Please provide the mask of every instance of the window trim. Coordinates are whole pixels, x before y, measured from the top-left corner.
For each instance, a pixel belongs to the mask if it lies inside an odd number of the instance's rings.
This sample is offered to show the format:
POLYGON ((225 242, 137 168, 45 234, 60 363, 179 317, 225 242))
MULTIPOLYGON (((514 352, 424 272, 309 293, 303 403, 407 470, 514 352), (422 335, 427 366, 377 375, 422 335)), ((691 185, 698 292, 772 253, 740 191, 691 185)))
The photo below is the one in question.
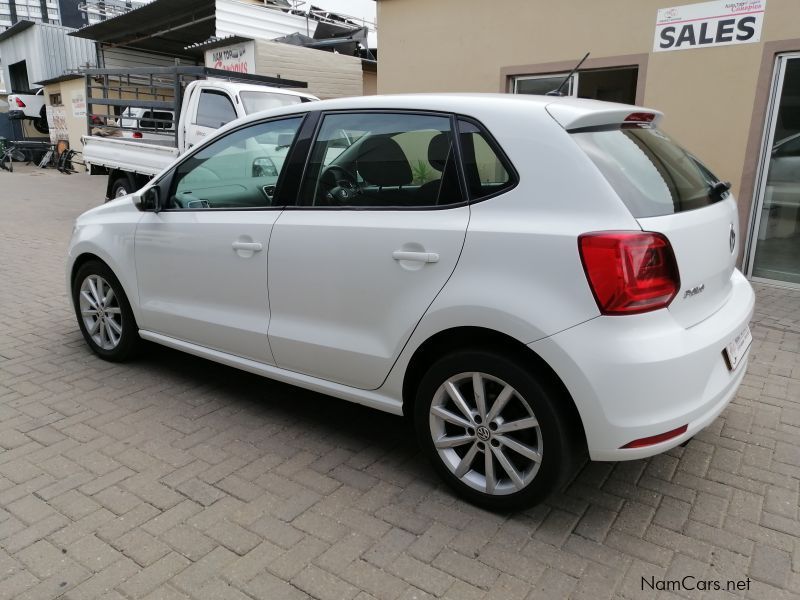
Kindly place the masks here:
MULTIPOLYGON (((464 115, 455 115, 457 121, 461 120, 469 122, 478 128, 492 151, 493 151, 510 177, 506 187, 478 199, 474 199, 469 191, 467 186, 468 197, 471 204, 479 203, 491 199, 515 189, 519 183, 520 179, 518 171, 512 162, 496 139, 486 127, 478 119, 464 115)), ((459 127, 458 131, 459 147, 460 141, 461 131, 459 127)), ((464 179, 464 184, 466 187, 466 178, 465 173, 462 175, 464 179)), ((461 164, 461 168, 464 168, 462 155, 461 164)))
POLYGON ((457 171, 462 198, 461 202, 444 205, 416 206, 393 205, 389 206, 318 206, 302 203, 300 195, 302 185, 298 184, 295 203, 285 206, 285 210, 350 211, 412 211, 449 210, 485 201, 512 190, 519 184, 519 176, 515 167, 489 130, 477 119, 470 116, 442 111, 404 108, 400 109, 382 108, 376 109, 360 108, 316 111, 317 119, 306 154, 304 164, 299 181, 304 181, 310 162, 313 146, 319 134, 325 117, 329 115, 344 114, 402 114, 436 116, 448 118, 454 137, 454 147, 457 164, 457 171), (477 126, 484 135, 488 144, 498 157, 509 175, 509 183, 508 187, 477 200, 472 199, 466 182, 458 121, 459 119, 468 121, 477 126))
MULTIPOLYGON (((156 180, 151 187, 159 187, 162 191, 166 190, 165 197, 169 196, 175 172, 180 166, 206 147, 248 127, 261 125, 272 122, 297 118, 301 119, 296 135, 287 153, 287 157, 283 168, 275 185, 277 199, 284 199, 284 194, 280 193, 286 174, 294 158, 294 153, 299 139, 309 119, 310 111, 297 112, 244 123, 233 128, 218 137, 213 137, 181 156, 179 161, 175 164, 163 175, 156 180)), ((284 210, 287 205, 278 203, 271 206, 257 207, 215 207, 204 208, 200 207, 192 208, 161 208, 160 212, 170 213, 175 212, 195 212, 260 211, 284 210)))

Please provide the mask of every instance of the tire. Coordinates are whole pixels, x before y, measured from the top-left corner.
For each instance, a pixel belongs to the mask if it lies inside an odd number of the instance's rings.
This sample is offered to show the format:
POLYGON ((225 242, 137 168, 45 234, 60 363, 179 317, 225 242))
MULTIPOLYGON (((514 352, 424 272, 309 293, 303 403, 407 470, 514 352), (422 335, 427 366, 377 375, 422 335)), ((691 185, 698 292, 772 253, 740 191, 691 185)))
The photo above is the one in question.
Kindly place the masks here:
POLYGON ((416 433, 422 449, 447 484, 466 500, 490 510, 507 511, 527 508, 536 504, 561 487, 573 473, 580 454, 572 420, 564 407, 571 399, 541 378, 519 360, 486 350, 464 350, 445 356, 434 363, 423 377, 417 390, 414 414, 416 433), (491 421, 481 416, 474 391, 476 374, 484 391, 484 413, 491 421), (453 385, 466 403, 470 418, 457 408, 453 393, 448 391, 449 384, 453 385), (493 486, 485 475, 489 468, 495 474, 493 486), (517 477, 516 483, 502 461, 510 465, 517 477), (521 428, 512 431, 505 429, 511 421, 521 428), (491 467, 487 459, 487 452, 491 452, 491 467), (465 460, 468 468, 463 470, 465 460))
POLYGON ((49 127, 46 116, 45 109, 43 108, 39 117, 33 119, 33 125, 36 131, 42 134, 49 134, 49 127))
POLYGON ((110 199, 115 199, 126 195, 136 190, 134 190, 129 178, 123 175, 116 178, 111 187, 111 194, 110 199))
POLYGON ((99 260, 85 262, 78 270, 72 283, 72 294, 73 304, 80 329, 86 341, 94 353, 105 360, 116 362, 122 362, 134 356, 141 347, 142 341, 138 333, 138 327, 126 296, 119 281, 109 267, 99 260), (98 316, 96 306, 100 306, 103 310, 102 316, 98 316), (98 297, 103 298, 107 303, 97 302, 98 297), (109 288, 114 293, 109 296, 109 288), (95 330, 94 324, 99 322, 95 330))

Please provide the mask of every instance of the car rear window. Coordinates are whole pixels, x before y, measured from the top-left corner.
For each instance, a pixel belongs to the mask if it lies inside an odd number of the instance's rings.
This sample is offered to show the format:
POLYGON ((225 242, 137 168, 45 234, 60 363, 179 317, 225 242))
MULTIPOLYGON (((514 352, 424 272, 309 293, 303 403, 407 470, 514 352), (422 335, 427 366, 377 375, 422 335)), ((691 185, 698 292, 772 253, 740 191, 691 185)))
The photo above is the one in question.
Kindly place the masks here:
POLYGON ((659 216, 693 210, 707 206, 727 197, 727 192, 721 193, 712 191, 712 186, 719 181, 700 161, 683 149, 660 130, 652 128, 616 128, 573 132, 572 137, 595 164, 634 216, 640 218, 659 216))

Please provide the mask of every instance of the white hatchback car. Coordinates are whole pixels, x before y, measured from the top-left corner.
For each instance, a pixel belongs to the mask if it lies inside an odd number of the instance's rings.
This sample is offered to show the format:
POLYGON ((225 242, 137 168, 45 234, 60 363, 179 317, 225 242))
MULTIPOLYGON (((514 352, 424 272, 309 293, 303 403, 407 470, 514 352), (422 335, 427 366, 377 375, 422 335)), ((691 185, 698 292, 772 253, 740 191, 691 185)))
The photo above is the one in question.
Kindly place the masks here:
POLYGON ((181 158, 139 192, 88 211, 77 220, 69 251, 67 279, 81 331, 94 352, 107 360, 127 359, 144 339, 242 369, 413 419, 420 443, 446 481, 470 501, 499 510, 531 505, 564 482, 585 450, 596 460, 634 459, 660 453, 689 439, 716 418, 734 395, 746 371, 755 294, 735 265, 738 249, 737 208, 727 186, 656 127, 660 113, 639 107, 566 98, 498 95, 411 95, 343 99, 284 107, 236 121, 181 158))

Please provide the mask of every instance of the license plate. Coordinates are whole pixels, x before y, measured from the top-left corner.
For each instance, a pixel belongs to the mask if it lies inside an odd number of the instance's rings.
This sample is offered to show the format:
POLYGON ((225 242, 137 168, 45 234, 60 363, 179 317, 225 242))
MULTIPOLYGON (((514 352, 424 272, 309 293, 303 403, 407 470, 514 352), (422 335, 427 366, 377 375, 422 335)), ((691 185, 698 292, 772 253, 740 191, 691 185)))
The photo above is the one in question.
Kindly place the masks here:
POLYGON ((729 370, 734 371, 740 364, 752 342, 752 335, 749 326, 745 326, 745 328, 737 334, 735 338, 727 345, 723 352, 729 370))

